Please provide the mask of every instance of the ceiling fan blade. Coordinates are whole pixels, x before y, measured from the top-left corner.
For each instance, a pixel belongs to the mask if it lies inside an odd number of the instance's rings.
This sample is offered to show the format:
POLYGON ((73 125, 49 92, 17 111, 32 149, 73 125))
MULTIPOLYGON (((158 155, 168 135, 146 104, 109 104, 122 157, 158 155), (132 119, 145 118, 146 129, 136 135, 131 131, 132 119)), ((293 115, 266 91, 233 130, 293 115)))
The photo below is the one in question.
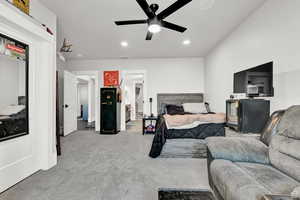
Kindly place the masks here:
POLYGON ((147 20, 128 20, 126 21, 115 21, 115 24, 118 25, 129 25, 142 24, 146 24, 147 22, 147 20))
POLYGON ((137 2, 143 10, 148 17, 148 18, 152 18, 155 17, 154 13, 152 11, 149 6, 149 5, 146 0, 136 0, 137 2))
POLYGON ((146 40, 151 40, 153 35, 153 32, 152 34, 149 30, 147 33, 146 40))
POLYGON ((187 28, 171 23, 166 21, 162 21, 162 26, 169 29, 183 33, 184 32, 188 29, 187 28))
POLYGON ((177 0, 176 2, 167 8, 157 15, 158 18, 160 19, 164 19, 178 10, 184 6, 192 1, 193 0, 177 0))

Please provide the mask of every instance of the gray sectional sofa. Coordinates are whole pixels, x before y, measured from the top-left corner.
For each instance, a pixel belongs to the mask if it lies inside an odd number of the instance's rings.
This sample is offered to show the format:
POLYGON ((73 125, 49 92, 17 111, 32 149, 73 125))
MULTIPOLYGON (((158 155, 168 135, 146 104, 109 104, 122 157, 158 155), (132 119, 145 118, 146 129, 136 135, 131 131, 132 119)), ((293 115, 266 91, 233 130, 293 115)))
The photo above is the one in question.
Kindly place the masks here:
POLYGON ((209 178, 210 184, 219 200, 257 200, 266 194, 282 194, 289 195, 294 191, 300 191, 300 106, 294 106, 286 110, 279 122, 275 134, 273 133, 272 139, 268 139, 270 146, 258 139, 245 137, 243 138, 238 137, 224 138, 213 137, 207 139, 208 151, 208 158, 209 178))

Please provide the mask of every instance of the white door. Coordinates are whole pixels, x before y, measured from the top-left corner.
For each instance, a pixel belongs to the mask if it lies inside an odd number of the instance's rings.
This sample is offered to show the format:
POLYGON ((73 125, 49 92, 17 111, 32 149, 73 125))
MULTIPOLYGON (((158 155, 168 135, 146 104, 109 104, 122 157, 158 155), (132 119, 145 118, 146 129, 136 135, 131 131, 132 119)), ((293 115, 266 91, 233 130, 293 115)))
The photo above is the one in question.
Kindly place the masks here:
POLYGON ((77 88, 77 79, 75 75, 67 71, 64 71, 64 136, 65 136, 77 130, 77 97, 78 93, 77 88))

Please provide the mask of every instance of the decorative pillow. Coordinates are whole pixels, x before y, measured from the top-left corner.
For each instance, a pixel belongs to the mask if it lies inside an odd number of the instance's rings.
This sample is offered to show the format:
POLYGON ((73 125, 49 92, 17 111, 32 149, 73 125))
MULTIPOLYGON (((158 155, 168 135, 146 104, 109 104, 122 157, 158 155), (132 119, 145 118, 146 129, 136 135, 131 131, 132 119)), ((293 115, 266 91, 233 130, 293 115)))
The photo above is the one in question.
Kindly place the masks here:
POLYGON ((208 112, 204 103, 184 103, 183 106, 185 112, 194 113, 194 114, 201 113, 206 113, 208 112))
POLYGON ((183 106, 176 105, 172 105, 170 104, 166 106, 167 114, 172 115, 184 115, 185 113, 183 106))

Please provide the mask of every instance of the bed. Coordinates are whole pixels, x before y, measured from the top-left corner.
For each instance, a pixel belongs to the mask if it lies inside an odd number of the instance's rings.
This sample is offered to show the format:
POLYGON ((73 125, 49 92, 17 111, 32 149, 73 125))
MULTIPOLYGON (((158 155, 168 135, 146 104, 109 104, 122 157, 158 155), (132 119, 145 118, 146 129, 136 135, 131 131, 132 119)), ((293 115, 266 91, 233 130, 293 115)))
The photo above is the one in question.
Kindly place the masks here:
POLYGON ((23 98, 19 98, 19 105, 10 105, 0 109, 0 141, 2 141, 22 135, 26 134, 27 130, 27 116, 26 107, 23 102, 23 98))
MULTIPOLYGON (((171 116, 166 115, 165 109, 167 105, 179 105, 191 103, 204 103, 203 99, 203 94, 199 93, 189 94, 182 93, 178 94, 157 94, 157 100, 158 120, 156 126, 156 130, 149 155, 150 157, 155 158, 159 157, 164 158, 180 158, 184 157, 189 158, 202 158, 206 157, 206 144, 204 140, 205 138, 213 136, 225 136, 225 114, 223 120, 220 120, 202 123, 197 123, 192 126, 188 125, 184 126, 179 126, 176 128, 167 123, 170 122, 169 117, 179 118, 192 118, 197 117, 193 114, 189 113, 185 113, 179 117, 179 115, 171 116)), ((209 113, 198 114, 201 117, 214 119, 216 115, 221 115, 209 112, 209 113)))

